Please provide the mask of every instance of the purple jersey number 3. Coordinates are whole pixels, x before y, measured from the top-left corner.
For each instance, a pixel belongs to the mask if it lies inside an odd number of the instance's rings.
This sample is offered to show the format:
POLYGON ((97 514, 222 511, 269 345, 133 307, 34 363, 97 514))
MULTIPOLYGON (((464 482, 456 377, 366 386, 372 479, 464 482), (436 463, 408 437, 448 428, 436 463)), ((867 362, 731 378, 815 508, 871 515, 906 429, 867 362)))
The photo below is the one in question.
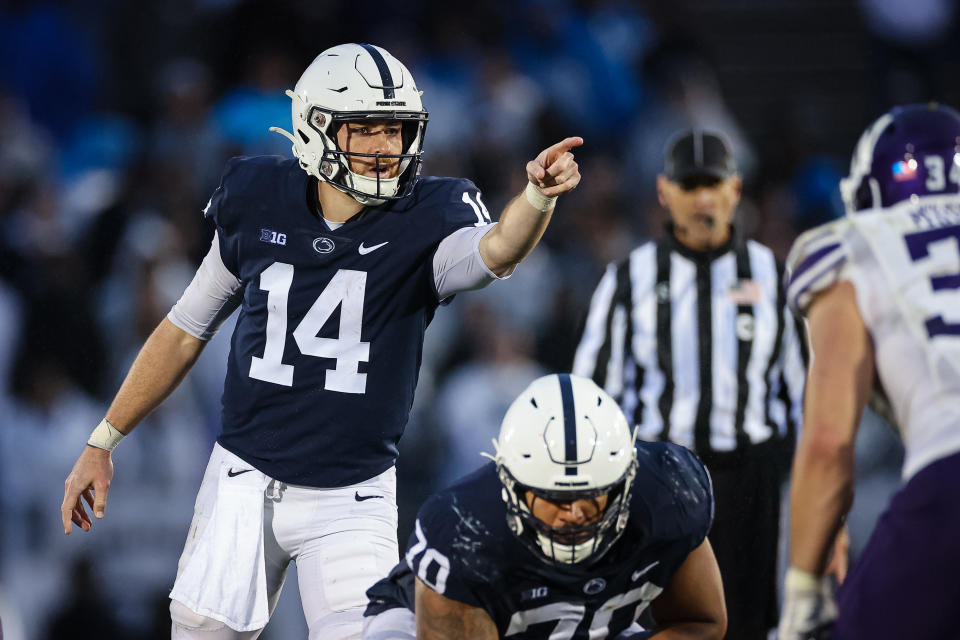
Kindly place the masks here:
MULTIPOLYGON (((907 234, 905 240, 912 261, 916 262, 928 258, 930 245, 944 240, 953 239, 955 251, 960 245, 960 225, 953 225, 907 234)), ((960 336, 960 323, 946 322, 941 314, 929 317, 924 321, 930 339, 941 335, 960 336)), ((933 292, 960 289, 960 272, 950 274, 930 276, 930 281, 933 292)))

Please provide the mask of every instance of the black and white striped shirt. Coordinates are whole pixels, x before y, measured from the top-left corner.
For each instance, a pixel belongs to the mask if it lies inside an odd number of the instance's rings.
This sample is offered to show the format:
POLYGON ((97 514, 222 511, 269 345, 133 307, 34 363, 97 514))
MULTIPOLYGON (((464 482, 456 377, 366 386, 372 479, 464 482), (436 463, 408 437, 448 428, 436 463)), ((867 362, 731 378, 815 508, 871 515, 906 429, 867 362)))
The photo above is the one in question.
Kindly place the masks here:
POLYGON ((641 440, 670 440, 702 454, 735 450, 769 441, 774 437, 793 439, 800 417, 805 367, 796 321, 785 303, 781 268, 769 248, 753 241, 734 241, 712 252, 694 252, 671 237, 646 243, 633 250, 625 262, 610 265, 595 290, 572 372, 592 378, 618 401, 629 419, 638 426, 641 440))

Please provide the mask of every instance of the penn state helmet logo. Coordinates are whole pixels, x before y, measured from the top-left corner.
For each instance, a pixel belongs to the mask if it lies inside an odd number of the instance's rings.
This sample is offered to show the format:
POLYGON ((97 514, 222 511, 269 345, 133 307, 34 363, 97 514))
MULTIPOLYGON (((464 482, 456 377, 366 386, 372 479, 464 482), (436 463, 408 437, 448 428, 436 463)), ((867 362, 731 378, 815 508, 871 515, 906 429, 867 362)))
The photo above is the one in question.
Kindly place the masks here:
POLYGON ((335 244, 330 238, 324 237, 318 237, 313 242, 313 247, 315 251, 321 254, 328 254, 335 250, 335 244))

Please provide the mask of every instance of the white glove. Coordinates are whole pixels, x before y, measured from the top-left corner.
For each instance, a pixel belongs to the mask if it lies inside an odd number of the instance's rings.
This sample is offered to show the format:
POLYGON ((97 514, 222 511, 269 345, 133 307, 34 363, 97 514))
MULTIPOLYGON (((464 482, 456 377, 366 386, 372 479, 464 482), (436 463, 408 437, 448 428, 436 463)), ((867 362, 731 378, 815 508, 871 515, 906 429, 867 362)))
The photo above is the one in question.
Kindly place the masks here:
POLYGON ((828 577, 819 578, 807 572, 791 566, 786 573, 784 603, 778 630, 778 640, 827 640, 830 636, 837 613, 837 609, 832 586, 828 577))

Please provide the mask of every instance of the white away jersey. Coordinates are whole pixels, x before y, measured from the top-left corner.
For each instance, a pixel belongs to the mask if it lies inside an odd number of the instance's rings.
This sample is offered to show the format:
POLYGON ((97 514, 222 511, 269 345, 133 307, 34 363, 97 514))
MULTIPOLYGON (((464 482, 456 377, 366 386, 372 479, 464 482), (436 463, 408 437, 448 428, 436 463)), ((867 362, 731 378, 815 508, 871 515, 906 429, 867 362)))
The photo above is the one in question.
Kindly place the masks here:
POLYGON ((843 279, 851 282, 856 288, 858 309, 874 341, 877 373, 888 398, 906 448, 903 476, 906 480, 929 463, 960 450, 960 200, 955 196, 934 196, 862 213, 818 227, 799 237, 788 258, 786 279, 788 303, 796 313, 805 314, 816 295, 843 279))

